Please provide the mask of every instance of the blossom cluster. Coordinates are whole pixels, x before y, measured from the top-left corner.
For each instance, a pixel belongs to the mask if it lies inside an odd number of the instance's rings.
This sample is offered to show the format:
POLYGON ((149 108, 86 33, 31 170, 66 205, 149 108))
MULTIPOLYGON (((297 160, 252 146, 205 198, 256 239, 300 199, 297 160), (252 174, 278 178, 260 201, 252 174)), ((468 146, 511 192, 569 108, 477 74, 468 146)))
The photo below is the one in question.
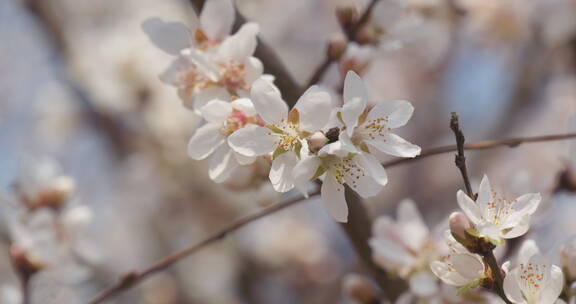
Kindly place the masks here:
POLYGON ((388 180, 387 175, 375 154, 381 152, 400 157, 416 157, 420 152, 420 148, 391 132, 406 124, 412 115, 414 108, 409 102, 401 100, 379 103, 369 109, 368 93, 361 78, 354 71, 347 71, 341 101, 319 86, 313 86, 307 89, 290 110, 272 76, 263 74, 262 63, 253 56, 257 42, 258 24, 246 23, 234 35, 229 35, 233 23, 234 9, 230 0, 212 0, 207 2, 200 16, 200 26, 193 33, 180 23, 164 22, 156 18, 145 21, 142 26, 154 44, 176 58, 160 79, 176 87, 185 105, 203 118, 203 124, 197 128, 188 145, 188 155, 195 160, 210 159, 209 177, 219 183, 233 179, 238 168, 263 163, 268 164, 269 180, 276 191, 283 193, 295 188, 307 196, 307 182, 322 179, 321 196, 330 214, 338 221, 347 222, 348 209, 344 196, 345 184, 363 197, 372 197, 379 193, 388 180))

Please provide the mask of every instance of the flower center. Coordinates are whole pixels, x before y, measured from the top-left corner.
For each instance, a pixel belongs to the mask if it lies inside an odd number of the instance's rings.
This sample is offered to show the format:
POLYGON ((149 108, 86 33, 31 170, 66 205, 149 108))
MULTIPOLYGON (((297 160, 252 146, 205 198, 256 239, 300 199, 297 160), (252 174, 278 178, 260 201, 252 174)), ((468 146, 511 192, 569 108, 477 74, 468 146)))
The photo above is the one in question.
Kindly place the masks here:
POLYGON ((247 90, 247 85, 245 80, 246 70, 245 65, 240 63, 234 62, 228 62, 230 63, 220 65, 223 71, 221 80, 224 85, 230 90, 245 89, 247 90))
POLYGON ((362 126, 361 131, 361 136, 367 139, 375 140, 384 136, 391 130, 388 126, 390 120, 388 116, 384 117, 380 117, 370 120, 366 121, 362 126))
POLYGON ((299 129, 298 125, 287 121, 283 118, 279 123, 267 126, 271 130, 269 134, 277 136, 275 142, 277 147, 286 151, 293 151, 300 142, 300 138, 299 129))
POLYGON ((335 178, 338 183, 342 184, 346 183, 355 190, 358 185, 358 180, 365 175, 364 169, 356 164, 357 163, 353 161, 353 157, 349 157, 341 158, 334 156, 330 156, 326 158, 327 166, 335 178))
POLYGON ((547 265, 543 264, 537 264, 530 263, 526 264, 520 264, 520 275, 522 290, 525 296, 529 303, 536 303, 539 297, 540 291, 543 286, 544 282, 544 271, 546 271, 547 265))
POLYGON ((487 202, 487 215, 489 221, 493 222, 496 226, 500 226, 507 219, 509 215, 513 210, 513 205, 517 200, 511 200, 504 197, 498 197, 496 191, 492 189, 492 195, 493 199, 487 202))
POLYGON ((242 128, 248 124, 264 125, 263 121, 261 120, 259 116, 247 116, 244 112, 234 109, 228 117, 224 123, 223 127, 220 129, 220 133, 225 136, 228 136, 238 129, 242 128))

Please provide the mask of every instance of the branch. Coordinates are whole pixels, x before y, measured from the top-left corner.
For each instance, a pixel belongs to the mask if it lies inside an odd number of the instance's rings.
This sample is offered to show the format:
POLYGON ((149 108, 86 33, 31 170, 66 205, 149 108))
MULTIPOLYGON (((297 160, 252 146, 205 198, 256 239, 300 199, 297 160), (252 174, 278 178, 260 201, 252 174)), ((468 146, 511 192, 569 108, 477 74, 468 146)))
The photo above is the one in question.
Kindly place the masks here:
MULTIPOLYGON (((454 134, 456 139, 456 145, 457 153, 455 156, 455 164, 460 171, 469 197, 475 200, 476 196, 472 190, 467 170, 466 159, 464 153, 465 146, 464 148, 465 137, 459 125, 458 116, 455 111, 451 113, 450 127, 454 134)), ((484 263, 488 265, 493 281, 494 281, 492 287, 497 294, 507 303, 511 303, 507 298, 503 289, 503 279, 501 271, 493 252, 495 246, 486 241, 480 240, 483 244, 479 246, 481 250, 478 253, 483 256, 484 263)))
MULTIPOLYGON (((358 20, 353 26, 348 29, 344 29, 344 33, 348 41, 357 41, 356 37, 358 32, 370 19, 370 17, 375 6, 380 0, 371 0, 371 1, 358 20)), ((316 69, 306 84, 305 89, 319 82, 322 78, 328 69, 332 62, 336 61, 328 55, 324 60, 316 69)))
POLYGON ((470 180, 467 172, 466 159, 464 153, 464 147, 465 139, 464 135, 459 126, 458 116, 455 111, 451 113, 450 127, 454 134, 456 138, 457 146, 457 152, 458 152, 455 156, 455 163, 460 171, 463 178, 467 193, 469 197, 474 198, 475 196, 472 190, 470 180))
MULTIPOLYGON (((100 303, 118 293, 133 286, 147 277, 172 265, 184 258, 193 254, 206 246, 218 241, 227 235, 237 230, 254 221, 302 201, 305 197, 300 196, 264 209, 237 221, 202 241, 184 249, 176 252, 154 263, 141 271, 131 271, 124 275, 113 285, 102 291, 99 295, 89 302, 89 304, 95 304, 100 303)), ((464 146, 464 150, 481 150, 505 146, 513 148, 523 143, 554 141, 576 138, 576 133, 544 136, 516 138, 490 141, 483 141, 471 143, 464 146)), ((427 149, 417 157, 400 161, 391 161, 382 164, 386 168, 393 167, 427 157, 444 153, 457 151, 457 147, 453 145, 427 149)), ((308 194, 314 196, 319 194, 320 190, 316 190, 308 194)))

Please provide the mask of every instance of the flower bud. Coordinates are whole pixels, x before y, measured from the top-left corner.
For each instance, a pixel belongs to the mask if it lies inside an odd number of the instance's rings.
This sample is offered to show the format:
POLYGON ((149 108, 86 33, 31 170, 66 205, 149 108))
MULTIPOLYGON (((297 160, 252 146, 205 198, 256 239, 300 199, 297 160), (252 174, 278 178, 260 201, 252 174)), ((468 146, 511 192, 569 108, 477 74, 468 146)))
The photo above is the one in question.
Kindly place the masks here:
POLYGON ((331 37, 329 41, 327 51, 327 55, 331 60, 336 61, 340 59, 345 52, 347 47, 347 40, 345 36, 341 34, 336 34, 331 37))
POLYGON ((317 152, 318 151, 328 143, 328 138, 321 132, 315 132, 314 134, 309 137, 307 141, 308 141, 309 150, 313 152, 317 152))
POLYGON ((467 230, 473 227, 469 220, 465 215, 460 212, 454 212, 450 215, 449 220, 449 225, 451 233, 455 236, 455 238, 465 239, 466 237, 466 230, 467 230))
POLYGON ((370 24, 366 24, 359 29, 355 36, 355 41, 361 45, 368 44, 372 44, 376 42, 378 38, 379 35, 377 30, 374 26, 370 24))
POLYGON ((576 238, 564 245, 560 251, 560 256, 566 273, 565 273, 569 280, 576 280, 576 238))
POLYGON ((345 276, 343 283, 343 287, 344 295, 349 299, 359 303, 363 304, 378 303, 378 292, 372 283, 362 275, 354 274, 349 274, 345 276))
POLYGON ((35 261, 27 254, 25 250, 20 247, 16 245, 11 245, 10 250, 10 256, 13 266, 17 272, 23 279, 27 280, 33 276, 36 272, 40 271, 43 267, 41 264, 35 261))
POLYGON ((54 180, 51 186, 45 189, 39 193, 33 205, 32 209, 45 207, 52 208, 58 211, 62 205, 69 199, 71 194, 74 189, 74 182, 70 177, 61 176, 54 180))

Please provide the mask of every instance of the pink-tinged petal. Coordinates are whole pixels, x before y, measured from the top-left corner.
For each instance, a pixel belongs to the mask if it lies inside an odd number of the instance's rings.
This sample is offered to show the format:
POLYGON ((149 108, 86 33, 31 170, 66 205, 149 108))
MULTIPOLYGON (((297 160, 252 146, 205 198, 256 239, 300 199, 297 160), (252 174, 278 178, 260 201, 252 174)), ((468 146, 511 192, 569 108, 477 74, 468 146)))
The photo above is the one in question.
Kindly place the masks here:
POLYGON ((145 20, 141 25, 142 30, 146 33, 151 42, 160 49, 172 55, 178 55, 182 49, 192 46, 191 33, 187 26, 179 22, 166 22, 156 16, 145 20))
POLYGON ((547 282, 546 286, 544 286, 538 303, 541 304, 553 304, 559 297, 563 289, 565 280, 564 279, 564 275, 560 267, 555 265, 551 265, 551 269, 550 276, 547 282))
POLYGON ((275 148, 275 137, 273 136, 268 128, 251 124, 237 130, 228 137, 228 145, 236 152, 249 157, 270 154, 275 148))
POLYGON ((336 221, 341 222, 347 222, 348 214, 348 209, 347 204, 345 199, 344 186, 336 181, 334 177, 328 172, 323 182, 321 189, 321 197, 324 204, 328 212, 336 221))
POLYGON ((366 108, 366 101, 359 98, 354 98, 344 104, 341 109, 341 117, 343 122, 346 127, 346 131, 349 136, 352 136, 354 130, 358 124, 358 120, 360 116, 366 108))
POLYGON ((429 230, 424 222, 420 213, 415 203, 412 200, 406 199, 401 201, 397 209, 397 219, 398 223, 401 227, 399 231, 404 242, 409 248, 416 252, 420 251, 427 241, 429 236, 429 230))
POLYGON ((460 208, 472 222, 476 225, 480 223, 482 218, 481 212, 477 204, 466 194, 460 189, 457 193, 457 201, 460 208))
POLYGON ((235 100, 230 103, 233 109, 237 110, 243 113, 248 116, 253 116, 257 115, 257 113, 251 100, 247 98, 240 98, 235 100))
POLYGON ((419 155, 421 151, 420 147, 409 142, 395 134, 390 133, 373 140, 364 140, 368 145, 378 150, 391 155, 401 157, 414 157, 419 155))
POLYGON ((181 55, 183 56, 191 62, 197 67, 198 71, 211 80, 211 81, 216 82, 220 79, 220 71, 218 66, 212 59, 209 55, 197 49, 193 48, 188 48, 181 51, 181 55))
MULTIPOLYGON (((388 179, 387 174, 385 170, 378 160, 373 155, 365 153, 361 153, 356 156, 357 160, 358 159, 360 166, 364 168, 377 183, 383 186, 387 185, 388 179)), ((340 134, 345 134, 344 132, 340 134)))
POLYGON ((240 63, 244 63, 247 59, 253 55, 257 45, 257 36, 259 32, 259 28, 258 23, 250 22, 244 24, 235 34, 225 39, 218 49, 218 55, 221 60, 226 61, 234 61, 240 63))
POLYGON ((518 269, 513 269, 508 273, 504 279, 503 286, 504 291, 506 296, 511 302, 516 303, 524 303, 525 301, 523 297, 521 289, 520 289, 518 273, 518 269))
POLYGON ((236 161, 233 155, 235 153, 225 144, 221 144, 219 148, 215 150, 210 159, 209 168, 209 176, 214 182, 219 183, 223 182, 229 179, 232 173, 239 165, 236 161))
POLYGON ((274 124, 279 122, 283 119, 286 119, 288 114, 288 108, 281 96, 281 94, 277 87, 272 83, 261 78, 253 83, 251 90, 252 101, 256 110, 262 119, 268 124, 274 124))
POLYGON ((320 130, 328 123, 332 109, 332 103, 330 94, 322 90, 317 86, 312 86, 299 98, 295 106, 299 113, 299 125, 301 130, 312 132, 320 130))
POLYGON ((469 279, 471 281, 480 277, 484 272, 484 265, 482 261, 479 256, 473 254, 463 253, 450 256, 448 260, 452 263, 456 271, 465 278, 469 279))
POLYGON ((249 57, 245 64, 245 75, 244 80, 245 80, 247 84, 251 85, 252 83, 264 75, 262 75, 264 68, 262 63, 258 58, 254 57, 249 57))
POLYGON ((306 197, 308 197, 308 193, 307 191, 306 184, 309 183, 316 173, 321 163, 320 158, 313 156, 302 158, 296 165, 293 170, 292 175, 294 179, 295 187, 306 197))
POLYGON ((220 100, 210 100, 205 106, 200 109, 201 116, 207 121, 211 123, 216 123, 223 124, 224 122, 232 112, 233 109, 230 103, 220 100))
POLYGON ((370 111, 366 119, 367 122, 380 118, 388 118, 387 127, 394 129, 405 125, 409 120, 413 114, 414 108, 410 102, 403 100, 394 100, 396 101, 381 102, 374 106, 370 111))
POLYGON ((344 83, 343 94, 344 104, 348 103, 354 100, 359 100, 364 105, 358 115, 362 113, 364 110, 368 101, 368 97, 366 88, 362 79, 353 71, 348 71, 344 83))
POLYGON ((513 206, 514 208, 514 214, 521 216, 526 215, 531 215, 535 212, 539 205, 541 201, 541 195, 538 193, 528 193, 530 194, 525 194, 517 198, 513 206))
POLYGON ((276 191, 282 193, 286 192, 290 190, 294 187, 294 180, 292 174, 293 169, 297 162, 298 161, 296 155, 291 151, 284 153, 274 159, 269 173, 269 178, 273 186, 276 191))
POLYGON ((439 290, 437 280, 433 277, 431 275, 428 271, 422 271, 410 277, 409 283, 410 289, 414 294, 420 297, 427 297, 435 295, 439 290))
POLYGON ((188 154, 192 159, 199 160, 203 159, 210 155, 216 148, 225 142, 225 138, 219 132, 221 125, 219 124, 208 123, 198 128, 193 136, 189 142, 188 147, 188 154))
POLYGON ((476 202, 480 208, 482 210, 485 212, 487 208, 487 204, 489 201, 493 201, 492 189, 488 178, 485 174, 481 181, 478 191, 478 196, 476 202))
POLYGON ((185 101, 184 105, 188 108, 194 110, 195 114, 201 115, 201 109, 210 101, 215 99, 222 100, 227 101, 225 100, 230 100, 231 97, 227 90, 221 87, 217 86, 210 86, 199 91, 194 94, 193 98, 188 102, 185 101))
POLYGON ((213 41, 220 41, 226 37, 231 31, 235 18, 235 11, 234 6, 231 0, 207 0, 205 3, 199 18, 201 30, 213 41))

